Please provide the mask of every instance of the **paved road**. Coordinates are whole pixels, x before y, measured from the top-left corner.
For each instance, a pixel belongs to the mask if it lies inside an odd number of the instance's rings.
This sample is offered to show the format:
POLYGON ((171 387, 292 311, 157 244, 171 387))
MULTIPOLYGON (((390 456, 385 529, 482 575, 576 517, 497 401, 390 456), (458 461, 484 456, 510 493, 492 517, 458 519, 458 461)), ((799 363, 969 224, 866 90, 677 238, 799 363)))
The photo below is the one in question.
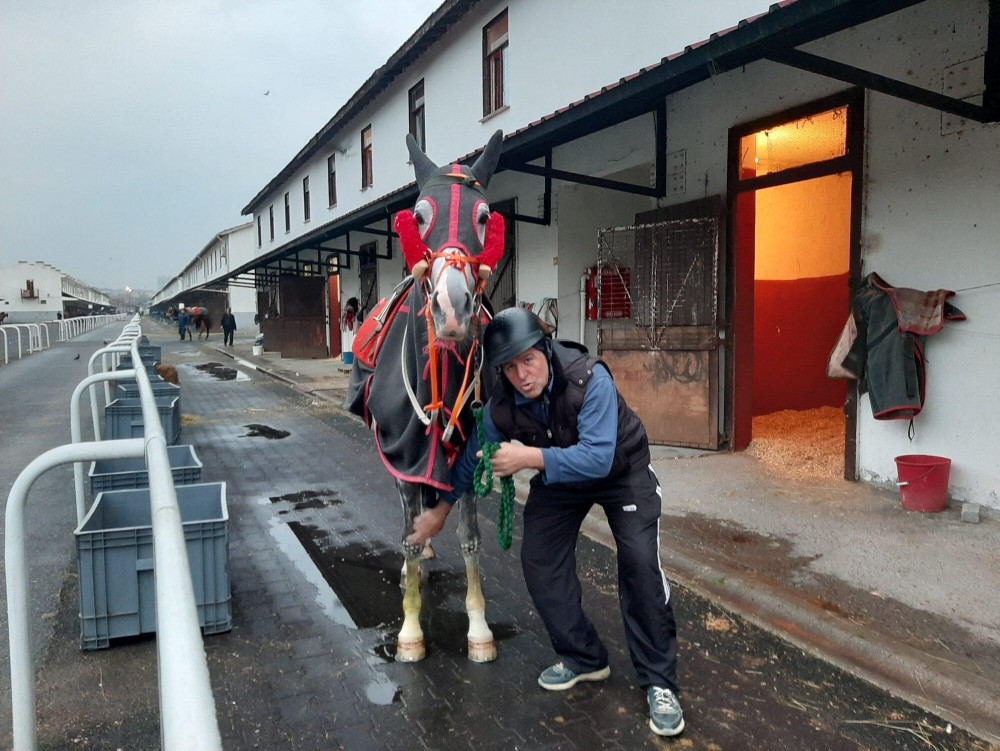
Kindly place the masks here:
MULTIPOLYGON (((429 657, 417 666, 393 662, 393 638, 400 621, 398 573, 402 560, 397 547, 401 524, 397 498, 363 427, 321 400, 304 397, 253 371, 245 371, 206 347, 157 339, 181 376, 185 414, 181 442, 193 444, 205 465, 204 480, 228 483, 233 631, 205 639, 226 749, 532 749, 799 749, 986 749, 985 745, 934 717, 791 647, 683 588, 673 588, 681 638, 681 674, 688 729, 679 741, 657 740, 647 729, 643 694, 635 688, 617 607, 613 551, 586 539, 578 548, 586 606, 609 647, 612 679, 561 693, 543 692, 534 682, 553 658, 524 589, 518 566, 519 522, 511 552, 497 548, 494 502, 484 503, 484 568, 489 621, 500 640, 498 662, 476 665, 464 658, 464 568, 451 525, 437 543, 439 558, 428 565, 425 624, 429 657)), ((139 638, 100 652, 79 653, 75 578, 68 575, 38 681, 41 748, 157 749, 159 740, 154 644, 139 638)), ((72 498, 68 484, 62 491, 68 508, 72 498)))

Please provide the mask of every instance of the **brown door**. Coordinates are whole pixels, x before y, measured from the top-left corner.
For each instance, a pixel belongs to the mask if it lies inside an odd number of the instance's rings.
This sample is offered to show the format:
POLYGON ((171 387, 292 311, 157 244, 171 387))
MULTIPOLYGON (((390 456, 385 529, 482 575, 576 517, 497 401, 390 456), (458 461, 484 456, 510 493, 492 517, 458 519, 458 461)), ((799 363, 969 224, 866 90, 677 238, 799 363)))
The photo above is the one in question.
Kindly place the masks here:
POLYGON ((283 357, 298 358, 323 358, 328 356, 326 337, 326 279, 322 277, 300 277, 284 276, 279 279, 280 316, 275 323, 277 346, 269 344, 268 349, 278 349, 283 357))
POLYGON ((329 277, 328 297, 329 303, 330 356, 335 357, 339 356, 342 350, 341 329, 340 276, 335 274, 329 277))
POLYGON ((719 276, 724 217, 722 200, 716 197, 636 215, 636 226, 601 230, 596 281, 599 355, 610 367, 619 390, 644 423, 651 443, 716 449, 719 445, 719 410, 722 327, 719 276))

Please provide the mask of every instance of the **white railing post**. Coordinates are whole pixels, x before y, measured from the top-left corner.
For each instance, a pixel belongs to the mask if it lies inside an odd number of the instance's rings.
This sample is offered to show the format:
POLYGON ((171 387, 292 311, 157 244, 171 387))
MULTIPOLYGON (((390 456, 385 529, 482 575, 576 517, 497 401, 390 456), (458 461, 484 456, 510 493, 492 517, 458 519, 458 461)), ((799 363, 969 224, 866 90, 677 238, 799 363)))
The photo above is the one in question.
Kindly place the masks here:
MULTIPOLYGON (((90 384, 114 378, 123 380, 135 378, 135 370, 126 370, 112 373, 101 373, 89 376, 82 380, 76 387, 71 397, 70 406, 71 443, 75 444, 82 441, 81 421, 79 411, 79 403, 82 393, 90 384)), ((74 484, 78 526, 82 521, 86 514, 85 494, 83 473, 85 469, 83 463, 77 461, 74 465, 74 484)), ((91 405, 95 422, 99 421, 96 414, 97 405, 91 400, 91 405)), ((93 441, 99 441, 101 436, 95 436, 93 441)))
POLYGON ((71 446, 60 446, 46 452, 31 462, 16 479, 9 493, 5 515, 5 568, 7 596, 14 751, 35 751, 37 747, 34 675, 31 645, 29 583, 25 542, 24 506, 29 492, 36 479, 53 467, 69 462, 125 457, 141 457, 145 446, 143 439, 137 439, 100 443, 82 443, 71 446))
MULTIPOLYGON (((88 375, 94 375, 94 364, 98 356, 102 357, 102 372, 109 372, 112 370, 107 368, 104 356, 110 352, 115 351, 127 351, 130 345, 129 341, 122 342, 119 336, 119 340, 113 344, 98 350, 92 354, 88 362, 88 375)), ((93 415, 94 437, 95 440, 100 440, 101 434, 99 422, 97 415, 96 408, 92 406, 93 415)), ((97 395, 95 384, 91 383, 89 387, 89 394, 92 405, 97 405, 97 395)), ((106 400, 105 404, 110 403, 110 392, 105 382, 105 394, 106 400)))

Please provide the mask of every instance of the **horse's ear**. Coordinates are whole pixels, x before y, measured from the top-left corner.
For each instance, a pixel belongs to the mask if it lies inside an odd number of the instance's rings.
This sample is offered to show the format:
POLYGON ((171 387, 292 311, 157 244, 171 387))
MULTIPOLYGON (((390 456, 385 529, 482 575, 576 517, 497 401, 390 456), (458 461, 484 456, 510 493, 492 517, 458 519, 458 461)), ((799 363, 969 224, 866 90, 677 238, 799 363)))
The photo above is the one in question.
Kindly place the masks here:
POLYGON ((483 187, 487 188, 496 168, 499 158, 503 140, 503 134, 501 130, 497 130, 489 140, 482 153, 476 161, 470 168, 473 174, 483 187))
POLYGON ((438 166, 433 163, 420 148, 412 134, 407 133, 406 138, 406 143, 411 161, 413 165, 418 188, 422 187, 427 178, 437 170, 438 166))

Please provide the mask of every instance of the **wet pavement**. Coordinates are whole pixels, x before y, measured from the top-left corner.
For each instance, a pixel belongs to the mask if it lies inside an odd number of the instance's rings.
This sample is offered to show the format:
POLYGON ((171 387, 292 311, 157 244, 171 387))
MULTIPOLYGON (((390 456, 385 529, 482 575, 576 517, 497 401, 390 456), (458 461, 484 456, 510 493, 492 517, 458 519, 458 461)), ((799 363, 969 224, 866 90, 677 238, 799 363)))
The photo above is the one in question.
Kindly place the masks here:
MULTIPOLYGON (((230 361, 211 343, 178 343, 169 331, 154 326, 148 333, 179 372, 184 400, 181 443, 192 443, 204 465, 203 480, 227 482, 233 630, 204 639, 226 749, 631 749, 648 748, 985 749, 990 746, 950 718, 963 707, 922 708, 876 686, 851 659, 850 643, 829 635, 841 620, 883 644, 872 622, 916 629, 906 639, 941 638, 955 666, 937 671, 940 680, 956 680, 978 663, 981 682, 990 680, 996 655, 971 624, 960 625, 822 573, 797 541, 756 529, 751 519, 726 518, 713 507, 726 494, 717 489, 688 487, 688 462, 716 459, 660 456, 657 469, 667 494, 701 500, 701 513, 679 503, 664 516, 664 564, 673 586, 680 641, 680 676, 688 730, 678 740, 657 739, 647 729, 644 696, 634 683, 617 605, 614 555, 598 518, 591 520, 578 552, 586 608, 610 650, 612 679, 556 693, 542 691, 535 683, 539 671, 554 661, 543 630, 527 598, 519 568, 519 520, 510 552, 496 545, 496 497, 482 501, 483 562, 488 621, 499 641, 499 659, 493 664, 473 664, 465 657, 464 570, 452 521, 435 543, 438 557, 426 563, 424 624, 429 656, 417 665, 393 662, 394 638, 401 621, 399 580, 401 516, 398 498, 363 426, 336 406, 345 378, 330 361, 281 361, 249 357, 249 345, 233 347, 230 361), (811 654, 817 637, 829 642, 836 666, 811 654)), ((75 564, 67 565, 38 673, 40 748, 159 748, 155 645, 151 639, 120 640, 107 650, 80 652, 75 564)), ((788 498, 788 515, 820 516, 818 510, 788 498)), ((9 714, 0 723, 0 746, 9 738, 9 714)), ((892 672, 886 666, 868 665, 872 673, 892 672)))

